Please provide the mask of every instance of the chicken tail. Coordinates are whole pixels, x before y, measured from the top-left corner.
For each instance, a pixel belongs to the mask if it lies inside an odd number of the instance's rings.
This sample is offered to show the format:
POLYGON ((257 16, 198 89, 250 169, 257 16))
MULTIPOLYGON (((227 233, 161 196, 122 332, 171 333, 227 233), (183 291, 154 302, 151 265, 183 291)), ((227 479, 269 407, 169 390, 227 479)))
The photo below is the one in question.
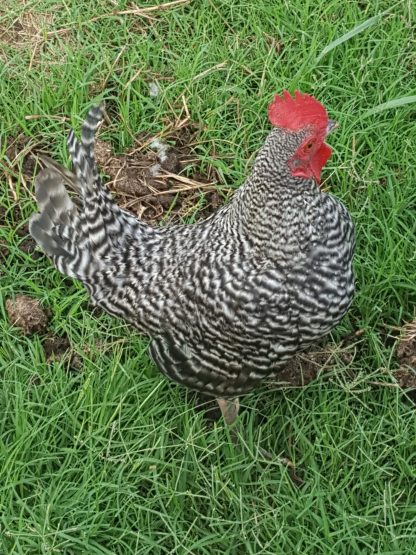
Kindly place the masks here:
POLYGON ((64 180, 62 174, 57 168, 47 167, 38 174, 35 183, 36 198, 40 212, 32 216, 29 223, 29 232, 38 244, 52 259, 56 267, 64 274, 82 280, 90 273, 94 266, 91 262, 91 251, 87 248, 83 248, 86 242, 83 236, 80 215, 75 205, 67 193, 64 180))
POLYGON ((132 237, 137 233, 146 233, 150 226, 138 220, 128 212, 120 208, 115 202, 110 192, 99 175, 94 154, 94 145, 95 133, 103 118, 104 109, 103 105, 91 107, 81 128, 81 141, 80 143, 71 129, 67 142, 77 180, 79 182, 82 200, 82 207, 83 221, 85 225, 85 232, 88 236, 91 249, 97 257, 103 258, 115 247, 120 247, 125 244, 126 238, 132 237))
POLYGON ((119 220, 114 213, 118 208, 114 203, 110 194, 105 187, 97 170, 94 153, 94 141, 95 133, 102 120, 103 110, 102 106, 95 106, 90 109, 82 126, 81 133, 81 143, 77 139, 73 130, 70 131, 67 142, 77 180, 79 182, 82 201, 83 227, 83 232, 88 237, 90 250, 99 258, 105 257, 111 249, 113 245, 112 237, 118 237, 122 232, 119 220))
POLYGON ((102 111, 101 107, 92 107, 82 127, 81 142, 78 142, 72 130, 68 138, 68 146, 76 173, 69 171, 53 160, 47 157, 41 158, 46 167, 38 175, 35 182, 35 190, 39 213, 32 216, 29 225, 29 231, 40 247, 51 257, 56 267, 66 275, 88 282, 93 273, 104 266, 103 258, 111 247, 108 237, 115 232, 120 232, 120 224, 111 209, 118 208, 113 202, 110 195, 101 183, 94 157, 94 133, 101 120, 102 111), (67 188, 79 194, 79 198, 68 196, 67 188))
POLYGON ((29 228, 31 234, 44 251, 51 256, 56 267, 65 274, 83 281, 90 290, 94 282, 92 277, 95 272, 106 268, 109 257, 114 250, 122 251, 126 245, 130 244, 132 236, 141 239, 153 232, 149 226, 118 206, 114 201, 109 191, 102 181, 97 168, 94 153, 94 143, 95 133, 103 117, 103 106, 94 106, 89 110, 81 130, 80 142, 71 129, 67 142, 73 165, 73 173, 48 157, 40 157, 46 168, 38 174, 35 184, 36 196, 40 213, 31 217, 29 228), (67 189, 77 193, 78 197, 69 197, 67 189))

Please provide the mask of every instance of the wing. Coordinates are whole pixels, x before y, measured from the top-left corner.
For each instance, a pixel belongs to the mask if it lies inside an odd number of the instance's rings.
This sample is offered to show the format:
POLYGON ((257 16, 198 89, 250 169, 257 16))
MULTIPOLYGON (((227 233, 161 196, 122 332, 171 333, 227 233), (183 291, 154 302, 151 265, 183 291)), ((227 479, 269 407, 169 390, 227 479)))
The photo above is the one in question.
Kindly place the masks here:
POLYGON ((243 265, 221 272, 218 265, 206 263, 201 265, 197 284, 190 282, 166 309, 160 333, 153 338, 150 350, 155 363, 166 376, 190 388, 219 397, 241 395, 251 390, 272 371, 273 364, 280 356, 278 335, 286 340, 290 312, 288 308, 290 299, 281 275, 270 268, 248 268, 243 265))

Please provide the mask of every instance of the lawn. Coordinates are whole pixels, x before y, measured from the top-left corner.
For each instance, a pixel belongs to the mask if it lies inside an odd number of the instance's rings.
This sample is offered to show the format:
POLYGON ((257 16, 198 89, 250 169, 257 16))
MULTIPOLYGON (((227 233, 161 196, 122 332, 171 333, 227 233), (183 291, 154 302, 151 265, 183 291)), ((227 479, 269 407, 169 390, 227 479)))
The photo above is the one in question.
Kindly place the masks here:
POLYGON ((0 10, 0 278, 0 554, 50 554, 191 554, 416 555, 416 418, 414 404, 394 380, 400 363, 396 348, 400 327, 416 316, 416 120, 415 11, 411 1, 311 2, 304 0, 282 1, 178 0, 153 11, 154 3, 95 0, 3 0, 0 10), (90 105, 105 99, 109 118, 100 134, 118 157, 144 143, 142 138, 163 135, 173 142, 178 128, 187 127, 198 169, 182 173, 191 182, 205 177, 211 188, 176 192, 153 216, 163 225, 171 217, 191 223, 212 196, 223 202, 243 181, 268 131, 267 106, 274 94, 286 88, 311 93, 321 100, 340 127, 328 139, 334 151, 324 173, 323 186, 346 203, 356 224, 357 246, 355 261, 357 292, 352 308, 330 338, 332 358, 306 386, 269 384, 243 398, 242 425, 245 450, 234 449, 221 421, 212 424, 194 406, 193 396, 160 375, 147 355, 147 342, 121 322, 93 310, 81 285, 59 274, 28 240, 26 222, 36 209, 33 196, 34 159, 24 155, 42 150, 67 163, 66 136, 72 125, 76 130, 90 105), (47 328, 27 336, 9 321, 5 301, 21 293, 39 301, 50 317, 47 328), (61 337, 67 354, 49 355, 45 342, 61 337), (270 461, 258 455, 259 444, 275 454, 270 461), (176 209, 187 194, 186 211, 176 209), (283 463, 291 459, 294 470, 283 463))

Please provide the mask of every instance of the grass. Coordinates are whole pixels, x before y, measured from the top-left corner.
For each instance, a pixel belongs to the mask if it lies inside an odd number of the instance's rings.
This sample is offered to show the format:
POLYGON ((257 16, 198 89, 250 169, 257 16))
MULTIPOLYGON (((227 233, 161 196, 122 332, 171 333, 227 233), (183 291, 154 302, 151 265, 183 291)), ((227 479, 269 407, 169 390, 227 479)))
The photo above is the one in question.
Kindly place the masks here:
POLYGON ((1 269, 0 420, 0 553, 11 554, 269 554, 416 554, 414 535, 416 520, 416 421, 414 407, 397 388, 373 385, 390 381, 383 370, 397 367, 392 344, 385 340, 390 330, 413 318, 416 296, 415 248, 416 164, 414 13, 410 2, 328 2, 202 1, 137 15, 109 13, 130 7, 126 2, 4 1, 2 6, 0 60, 0 204, 3 209, 0 237, 8 243, 10 254, 1 269), (246 397, 242 417, 247 453, 234 452, 221 422, 210 428, 181 388, 166 381, 149 362, 145 341, 115 319, 93 315, 80 285, 62 277, 45 257, 36 259, 20 250, 19 230, 35 208, 24 181, 20 157, 12 168, 6 154, 7 141, 21 133, 48 148, 59 160, 67 160, 65 137, 70 125, 77 127, 90 104, 105 98, 112 120, 103 135, 120 152, 131 146, 138 131, 156 133, 182 113, 184 97, 193 121, 202 123, 197 152, 204 164, 214 164, 227 187, 240 185, 268 130, 266 107, 274 92, 297 88, 318 96, 341 126, 329 141, 335 150, 326 170, 324 185, 348 205, 357 227, 357 294, 352 309, 334 334, 334 340, 355 329, 364 329, 359 354, 350 364, 341 363, 303 389, 274 390, 265 387, 246 397), (69 372, 67 360, 46 363, 39 335, 24 338, 7 321, 4 300, 20 292, 39 299, 52 313, 50 328, 57 335, 66 334, 82 360, 82 371, 69 372), (304 484, 296 485, 277 455, 291 457, 304 484), (277 454, 271 462, 261 460, 255 453, 259 444, 277 454), (162 92, 156 100, 149 97, 147 82, 157 80, 162 92), (12 211, 17 204, 21 213, 17 218, 12 211))

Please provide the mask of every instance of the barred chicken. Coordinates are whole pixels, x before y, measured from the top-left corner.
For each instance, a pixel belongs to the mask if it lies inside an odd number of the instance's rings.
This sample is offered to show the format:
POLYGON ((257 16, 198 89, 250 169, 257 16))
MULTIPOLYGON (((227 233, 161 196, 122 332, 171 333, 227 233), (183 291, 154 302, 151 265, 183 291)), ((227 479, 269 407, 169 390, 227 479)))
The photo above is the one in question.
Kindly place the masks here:
POLYGON ((331 153, 324 140, 334 126, 321 103, 311 96, 297 91, 293 97, 286 91, 269 105, 268 114, 273 128, 256 158, 251 174, 228 203, 206 220, 193 225, 173 225, 155 229, 119 207, 101 180, 94 158, 94 135, 102 117, 102 108, 92 107, 82 127, 80 142, 71 131, 67 142, 75 173, 51 162, 36 178, 36 195, 39 211, 30 220, 30 233, 61 273, 82 281, 95 303, 111 314, 120 317, 151 338, 150 351, 155 363, 166 376, 187 387, 216 398, 226 422, 232 424, 238 413, 238 398, 257 387, 268 375, 275 374, 296 353, 324 336, 338 324, 350 305, 354 290, 352 264, 354 245, 354 229, 349 213, 339 200, 321 191, 319 187, 321 172, 331 153), (67 194, 66 185, 80 193, 77 203, 67 194))

